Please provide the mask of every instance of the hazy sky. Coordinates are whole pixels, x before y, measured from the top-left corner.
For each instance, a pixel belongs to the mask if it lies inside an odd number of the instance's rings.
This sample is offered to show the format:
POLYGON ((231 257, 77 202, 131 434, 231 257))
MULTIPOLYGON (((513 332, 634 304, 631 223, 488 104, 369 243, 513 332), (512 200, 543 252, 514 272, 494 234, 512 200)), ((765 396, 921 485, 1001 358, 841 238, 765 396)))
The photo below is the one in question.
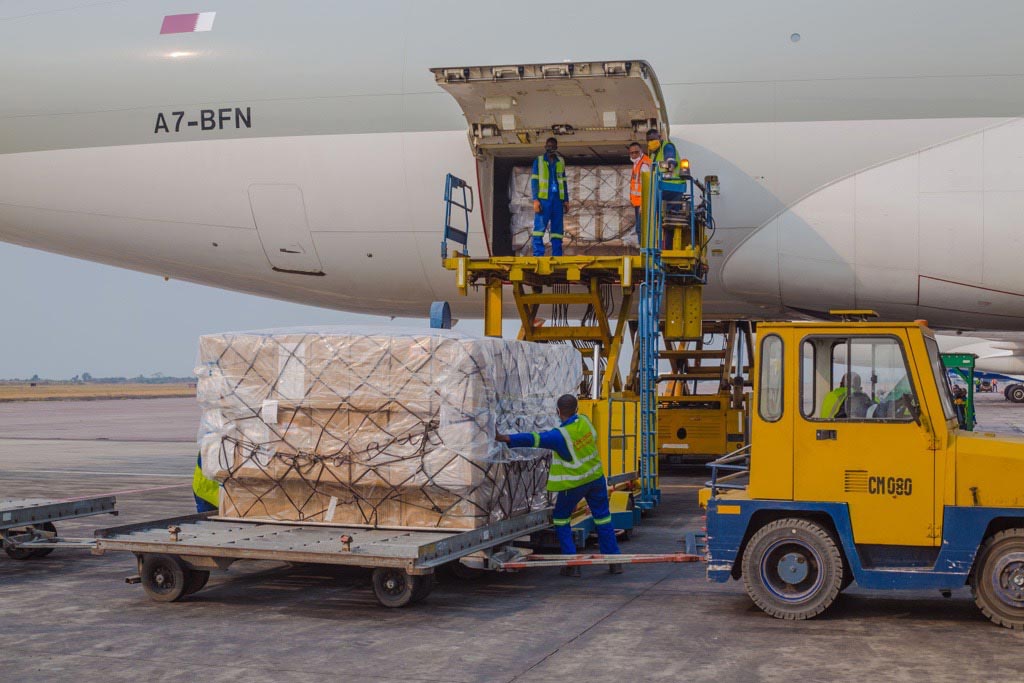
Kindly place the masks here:
MULTIPOLYGON (((0 378, 26 377, 67 378, 86 371, 95 376, 133 376, 158 372, 181 376, 192 374, 199 334, 285 326, 364 323, 378 327, 411 323, 407 320, 391 322, 389 318, 345 313, 266 299, 163 278, 0 243, 0 291, 4 292, 3 332, 0 336, 0 378)), ((471 333, 481 326, 474 321, 459 328, 471 333)))

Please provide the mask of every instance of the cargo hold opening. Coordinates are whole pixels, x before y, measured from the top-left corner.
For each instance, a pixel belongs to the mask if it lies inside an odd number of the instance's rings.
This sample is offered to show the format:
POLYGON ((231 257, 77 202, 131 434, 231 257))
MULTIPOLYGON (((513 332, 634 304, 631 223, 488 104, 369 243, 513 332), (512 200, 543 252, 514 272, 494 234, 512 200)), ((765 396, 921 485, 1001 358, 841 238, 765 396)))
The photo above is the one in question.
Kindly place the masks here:
POLYGON ((632 61, 442 68, 432 69, 437 83, 456 98, 467 118, 469 143, 477 161, 480 206, 492 256, 529 255, 533 216, 529 179, 532 161, 543 152, 545 139, 555 137, 566 163, 570 199, 565 218, 565 254, 601 254, 622 253, 636 249, 633 214, 629 199, 630 164, 626 146, 635 141, 645 145, 645 132, 656 127, 668 139, 668 124, 660 88, 648 63, 632 61))

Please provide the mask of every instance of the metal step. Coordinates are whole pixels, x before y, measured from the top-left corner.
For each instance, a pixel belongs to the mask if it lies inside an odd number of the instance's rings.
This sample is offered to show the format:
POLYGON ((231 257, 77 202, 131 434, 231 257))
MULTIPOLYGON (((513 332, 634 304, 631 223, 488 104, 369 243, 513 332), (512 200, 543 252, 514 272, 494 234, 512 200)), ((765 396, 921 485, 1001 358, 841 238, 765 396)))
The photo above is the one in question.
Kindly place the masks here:
POLYGON ((674 350, 661 350, 658 355, 662 358, 670 358, 677 359, 681 358, 720 359, 724 359, 726 355, 726 350, 673 349, 674 350))

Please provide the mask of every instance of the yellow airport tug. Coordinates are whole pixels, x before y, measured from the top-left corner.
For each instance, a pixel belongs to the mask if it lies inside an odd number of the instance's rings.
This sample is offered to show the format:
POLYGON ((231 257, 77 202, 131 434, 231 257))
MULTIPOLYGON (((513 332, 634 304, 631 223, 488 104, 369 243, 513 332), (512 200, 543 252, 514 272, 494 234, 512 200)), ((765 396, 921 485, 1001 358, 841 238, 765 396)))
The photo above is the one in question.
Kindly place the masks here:
POLYGON ((742 580, 751 599, 765 612, 782 619, 807 619, 822 613, 852 582, 869 589, 937 589, 945 593, 969 584, 981 611, 998 625, 1024 630, 1024 439, 961 430, 937 343, 925 323, 885 323, 870 321, 871 311, 845 311, 846 323, 763 323, 759 325, 751 445, 712 463, 713 477, 700 496, 707 511, 707 571, 710 581, 742 580))

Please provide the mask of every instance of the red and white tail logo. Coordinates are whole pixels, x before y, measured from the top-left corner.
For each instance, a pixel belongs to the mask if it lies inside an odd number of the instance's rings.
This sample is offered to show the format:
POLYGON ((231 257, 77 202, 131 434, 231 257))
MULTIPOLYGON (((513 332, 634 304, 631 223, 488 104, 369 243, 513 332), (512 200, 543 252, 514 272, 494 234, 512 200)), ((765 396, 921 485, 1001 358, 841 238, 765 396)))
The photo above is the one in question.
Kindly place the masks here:
POLYGON ((164 16, 160 32, 162 34, 170 34, 194 32, 203 32, 212 30, 216 12, 205 12, 201 13, 195 13, 172 15, 164 16))

